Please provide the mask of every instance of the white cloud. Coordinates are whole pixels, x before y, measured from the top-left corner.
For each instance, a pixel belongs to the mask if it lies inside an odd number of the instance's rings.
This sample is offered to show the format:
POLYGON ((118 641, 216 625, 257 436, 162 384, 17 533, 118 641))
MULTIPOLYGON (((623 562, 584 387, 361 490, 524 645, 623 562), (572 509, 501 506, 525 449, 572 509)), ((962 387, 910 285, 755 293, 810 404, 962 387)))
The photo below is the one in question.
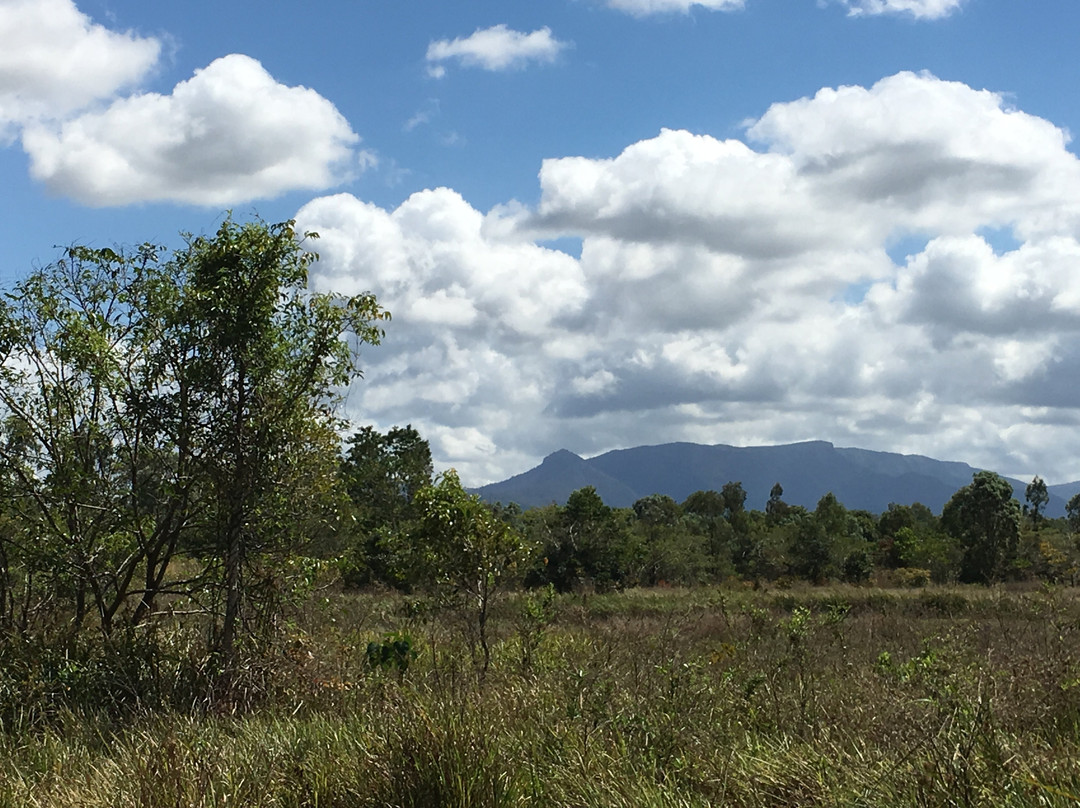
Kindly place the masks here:
POLYGON ((965 0, 840 0, 848 7, 850 16, 895 14, 900 15, 910 15, 917 19, 939 19, 950 15, 961 8, 965 0))
POLYGON ((468 37, 434 41, 430 43, 426 56, 429 74, 436 78, 444 77, 446 69, 444 62, 455 61, 466 67, 477 67, 490 71, 502 71, 522 68, 532 62, 551 63, 568 44, 554 38, 547 26, 527 34, 508 28, 504 23, 486 29, 479 29, 468 37))
POLYGON ((94 23, 69 0, 0 0, 0 134, 13 124, 24 124, 40 119, 56 118, 113 94, 140 81, 156 63, 161 47, 159 40, 114 32, 94 23))
MULTIPOLYGON (((916 19, 936 20, 946 17, 959 10, 966 0, 834 0, 847 7, 849 16, 908 15, 916 19)), ((687 14, 695 7, 716 11, 736 11, 745 8, 747 0, 605 0, 608 7, 639 17, 666 14, 687 14)))
POLYGON ((404 132, 410 132, 417 128, 428 124, 440 114, 440 104, 438 99, 428 99, 427 103, 413 114, 403 126, 404 132))
POLYGON ((726 11, 743 9, 745 5, 745 0, 607 0, 607 6, 640 17, 657 14, 688 13, 692 7, 697 6, 710 10, 726 11))
POLYGON ((484 215, 447 188, 417 194, 391 212, 343 195, 316 200, 299 211, 300 224, 323 234, 315 279, 321 288, 375 291, 395 315, 384 345, 365 356, 367 376, 349 395, 355 417, 384 426, 410 422, 432 436, 436 456, 474 484, 515 474, 561 446, 586 454, 622 446, 677 440, 744 444, 822 438, 844 445, 920 453, 1015 471, 1027 469, 1054 481, 1080 477, 1075 440, 1080 407, 1080 226, 1080 166, 1060 128, 1006 105, 999 95, 929 76, 903 73, 866 88, 846 87, 770 107, 748 130, 748 144, 668 129, 607 159, 563 158, 544 161, 540 174, 541 200, 534 210, 511 204, 484 215), (899 236, 920 235, 926 245, 898 263, 887 252, 899 236), (581 238, 580 259, 539 246, 537 239, 581 238), (1010 233, 1020 246, 997 252, 983 235, 990 228, 1010 233))
POLYGON ((896 230, 969 233, 980 226, 1013 225, 1026 237, 1070 229, 1080 220, 1076 196, 1068 187, 1080 180, 1080 165, 1067 147, 1069 136, 1050 122, 1009 107, 999 94, 922 74, 905 72, 883 79, 870 88, 846 87, 821 89, 813 98, 773 105, 747 132, 751 139, 768 145, 771 153, 783 155, 813 188, 816 195, 830 206, 856 204, 884 213, 896 230))
POLYGON ((326 189, 371 164, 372 154, 354 151, 359 139, 333 104, 309 88, 280 85, 251 57, 235 54, 220 58, 175 87, 171 95, 145 93, 118 100, 103 111, 87 113, 56 126, 32 125, 23 132, 23 145, 31 159, 31 173, 52 191, 94 207, 164 200, 216 206, 272 197, 291 189, 326 189))

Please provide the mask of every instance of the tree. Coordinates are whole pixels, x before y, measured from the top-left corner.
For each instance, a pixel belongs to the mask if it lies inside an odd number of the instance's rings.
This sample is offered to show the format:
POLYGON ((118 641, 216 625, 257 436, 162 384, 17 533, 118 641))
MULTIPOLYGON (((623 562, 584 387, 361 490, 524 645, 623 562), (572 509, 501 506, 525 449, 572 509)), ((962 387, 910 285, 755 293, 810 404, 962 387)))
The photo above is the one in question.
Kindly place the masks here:
POLYGON ((192 530, 192 505, 199 480, 194 471, 202 450, 191 439, 187 381, 179 373, 171 319, 182 296, 183 278, 174 264, 160 262, 158 247, 144 245, 131 254, 72 246, 57 263, 35 271, 6 294, 0 308, 0 464, 9 501, 7 528, 0 537, 1 585, 9 607, 3 611, 9 628, 30 632, 35 619, 67 617, 70 633, 77 633, 93 615, 95 628, 110 636, 119 620, 130 627, 146 619, 163 590, 166 570, 183 536, 192 530))
POLYGON ((638 521, 647 525, 657 527, 672 527, 677 524, 681 516, 681 507, 668 495, 654 494, 639 499, 633 504, 632 508, 638 521))
POLYGON ((952 573, 950 547, 954 544, 941 533, 940 521, 928 507, 917 502, 909 506, 891 503, 878 520, 879 550, 878 564, 892 568, 907 566, 930 567, 935 571, 935 580, 943 580, 952 573))
POLYGON ((725 517, 729 524, 737 535, 745 535, 749 530, 749 521, 745 506, 747 494, 740 482, 729 482, 722 487, 721 494, 725 508, 725 517))
POLYGON ((1070 498, 1066 506, 1066 514, 1068 525, 1073 532, 1080 532, 1080 491, 1070 498))
POLYGON ((250 609, 255 602, 273 603, 284 566, 272 564, 271 552, 293 552, 336 513, 341 427, 333 412, 340 388, 358 375, 356 345, 378 343, 385 314, 370 294, 347 297, 309 293, 306 273, 315 256, 302 248, 292 224, 237 223, 228 217, 213 237, 188 237, 186 246, 165 259, 162 249, 146 244, 131 253, 72 246, 57 263, 34 272, 0 300, 0 486, 9 501, 0 521, 0 616, 6 628, 27 633, 57 624, 72 636, 86 628, 99 631, 109 643, 117 630, 145 622, 163 594, 181 594, 214 618, 211 643, 225 693, 230 692, 239 637, 257 630, 257 618, 273 619, 275 613, 250 609), (206 562, 203 572, 184 582, 167 578, 170 562, 181 548, 206 562))
POLYGON ((429 444, 411 424, 404 427, 393 427, 384 436, 369 425, 359 429, 348 440, 342 464, 342 472, 350 498, 363 509, 364 523, 372 527, 382 524, 398 525, 419 490, 431 483, 433 474, 432 458, 429 444))
POLYGON ((655 585, 661 582, 698 583, 708 565, 705 544, 702 536, 690 530, 682 518, 682 509, 670 496, 654 494, 636 501, 633 506, 635 517, 633 531, 639 538, 638 547, 639 573, 636 577, 645 585, 655 585))
POLYGON ((729 522, 733 521, 736 516, 744 511, 747 494, 743 488, 741 482, 729 482, 722 487, 721 494, 725 508, 725 515, 729 522))
POLYGON ((506 523, 496 517, 478 496, 468 494, 462 487, 455 471, 451 469, 440 476, 434 484, 422 488, 416 496, 420 519, 410 544, 412 550, 409 559, 422 580, 444 606, 458 607, 468 614, 482 653, 481 675, 485 675, 491 662, 487 626, 491 607, 496 597, 529 560, 535 548, 506 523))
POLYGON ((373 580, 394 581, 393 563, 388 554, 395 536, 407 530, 416 518, 415 498, 420 489, 431 484, 433 472, 430 446, 412 426, 390 428, 385 436, 370 426, 362 427, 347 440, 347 449, 341 462, 341 474, 354 510, 359 545, 350 548, 351 555, 363 555, 351 560, 349 577, 355 583, 368 583, 373 580))
POLYGON ((262 560, 269 551, 294 547, 303 537, 303 517, 313 506, 311 499, 336 480, 338 436, 334 407, 341 389, 358 375, 356 344, 378 344, 383 333, 379 324, 389 317, 370 293, 345 297, 307 291, 308 269, 317 256, 303 248, 292 221, 270 226, 259 220, 241 225, 227 217, 213 237, 194 237, 173 259, 185 283, 175 320, 175 343, 188 354, 179 376, 189 386, 198 440, 208 448, 198 464, 209 488, 206 508, 212 542, 220 562, 223 606, 215 644, 227 685, 235 667, 237 639, 243 624, 251 626, 249 609, 262 560))
POLYGON ((723 518, 727 507, 724 497, 720 493, 713 490, 699 490, 689 495, 681 506, 684 513, 708 520, 723 518))
POLYGON ((565 506, 557 510, 554 524, 549 524, 547 534, 544 538, 545 579, 561 591, 567 591, 584 582, 590 582, 602 589, 625 581, 629 562, 625 526, 592 486, 586 486, 571 493, 565 506))
POLYGON ((781 484, 777 481, 770 491, 770 495, 766 507, 766 514, 774 521, 781 519, 789 513, 791 507, 781 499, 784 493, 781 484))
POLYGON ((959 542, 963 550, 961 566, 961 579, 967 582, 989 583, 1001 580, 1016 554, 1019 537, 1020 509, 1009 483, 997 474, 987 471, 981 471, 974 474, 972 483, 958 490, 944 507, 942 514, 942 523, 945 530, 959 542))
POLYGON ((849 523, 848 512, 831 491, 819 498, 814 514, 814 518, 823 528, 830 541, 835 542, 845 538, 849 535, 849 523))
POLYGON ((793 571, 798 575, 816 584, 823 584, 836 570, 835 549, 847 535, 847 511, 831 492, 820 499, 814 512, 796 519, 789 552, 793 571))
MULTIPOLYGON (((730 523, 725 519, 726 505, 721 494, 713 490, 693 492, 682 505, 688 527, 706 539, 705 551, 709 560, 710 573, 717 578, 734 573, 733 560, 734 540, 737 534, 730 523)), ((749 520, 744 512, 739 515, 740 527, 745 534, 749 529, 749 520)))
POLYGON ((1040 527, 1040 518, 1041 512, 1044 506, 1049 503, 1050 497, 1046 484, 1039 476, 1035 476, 1031 483, 1026 487, 1025 497, 1035 530, 1038 532, 1040 527))

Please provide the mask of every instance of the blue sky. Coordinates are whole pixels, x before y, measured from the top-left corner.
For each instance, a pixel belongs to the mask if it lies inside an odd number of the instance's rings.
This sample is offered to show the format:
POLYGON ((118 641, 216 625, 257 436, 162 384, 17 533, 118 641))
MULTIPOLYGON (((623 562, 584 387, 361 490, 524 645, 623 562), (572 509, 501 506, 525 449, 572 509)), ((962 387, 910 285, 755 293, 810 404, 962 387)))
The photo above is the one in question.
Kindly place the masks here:
POLYGON ((326 291, 375 291, 394 315, 384 345, 365 354, 366 374, 345 399, 356 423, 415 424, 431 442, 440 467, 457 466, 467 484, 480 484, 525 470, 559 447, 587 456, 614 448, 675 440, 743 445, 822 439, 849 446, 924 454, 1056 482, 1079 479, 1080 171, 1070 133, 1080 131, 1079 4, 1068 0, 578 0, 473 2, 157 3, 111 0, 0 0, 0 235, 5 247, 0 277, 7 285, 69 243, 177 245, 179 231, 212 232, 226 209, 275 221, 293 217, 323 235, 313 285, 326 291))

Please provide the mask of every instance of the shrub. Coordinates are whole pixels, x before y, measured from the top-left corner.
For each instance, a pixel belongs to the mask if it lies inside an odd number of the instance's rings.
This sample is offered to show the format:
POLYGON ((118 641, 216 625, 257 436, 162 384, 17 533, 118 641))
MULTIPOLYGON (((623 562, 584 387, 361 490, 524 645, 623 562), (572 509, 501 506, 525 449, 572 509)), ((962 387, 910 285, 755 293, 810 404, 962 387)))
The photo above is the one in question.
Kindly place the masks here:
POLYGON ((926 569, 914 568, 900 568, 895 571, 899 584, 904 587, 911 588, 922 588, 930 584, 931 576, 930 571, 926 569))

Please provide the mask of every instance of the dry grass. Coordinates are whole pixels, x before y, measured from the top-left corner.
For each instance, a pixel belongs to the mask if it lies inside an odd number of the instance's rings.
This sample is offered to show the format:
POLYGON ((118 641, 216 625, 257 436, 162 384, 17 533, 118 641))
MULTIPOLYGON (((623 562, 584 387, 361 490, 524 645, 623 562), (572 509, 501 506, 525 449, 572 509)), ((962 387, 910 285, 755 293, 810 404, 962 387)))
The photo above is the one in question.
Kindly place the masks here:
POLYGON ((481 682, 456 621, 428 614, 394 595, 343 595, 312 605, 265 663, 263 701, 246 715, 217 715, 173 709, 145 710, 122 720, 101 713, 53 711, 46 722, 10 726, 0 737, 0 806, 706 806, 931 806, 1073 806, 1080 801, 1080 596, 1073 590, 1047 590, 804 588, 764 593, 737 589, 657 590, 559 598, 541 619, 521 620, 522 598, 501 606, 493 668, 481 682), (392 631, 410 635, 419 654, 406 671, 370 667, 365 646, 392 631))

